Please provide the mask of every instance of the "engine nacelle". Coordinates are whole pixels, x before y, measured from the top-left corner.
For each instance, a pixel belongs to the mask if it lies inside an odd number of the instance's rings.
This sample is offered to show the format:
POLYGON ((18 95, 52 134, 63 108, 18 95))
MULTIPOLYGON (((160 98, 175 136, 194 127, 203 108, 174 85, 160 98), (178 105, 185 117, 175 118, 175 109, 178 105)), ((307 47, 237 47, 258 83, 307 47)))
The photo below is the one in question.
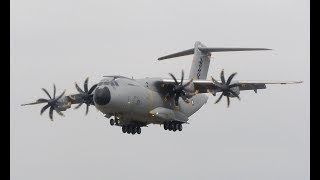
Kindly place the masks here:
MULTIPOLYGON (((238 86, 236 87, 231 88, 232 92, 233 90, 238 96, 240 93, 240 88, 238 86)), ((234 98, 235 96, 234 95, 230 93, 230 96, 228 96, 234 98)))

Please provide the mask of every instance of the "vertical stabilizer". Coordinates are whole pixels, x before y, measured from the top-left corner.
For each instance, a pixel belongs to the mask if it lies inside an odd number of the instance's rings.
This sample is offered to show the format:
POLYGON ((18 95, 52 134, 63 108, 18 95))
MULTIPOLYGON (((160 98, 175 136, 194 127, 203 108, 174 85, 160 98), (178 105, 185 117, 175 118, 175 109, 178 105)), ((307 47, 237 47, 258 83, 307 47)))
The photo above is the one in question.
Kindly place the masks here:
POLYGON ((194 79, 205 79, 207 78, 208 70, 210 63, 211 53, 206 51, 202 51, 198 49, 207 47, 201 43, 202 42, 196 41, 194 47, 194 54, 190 72, 189 77, 189 79, 193 78, 194 79))

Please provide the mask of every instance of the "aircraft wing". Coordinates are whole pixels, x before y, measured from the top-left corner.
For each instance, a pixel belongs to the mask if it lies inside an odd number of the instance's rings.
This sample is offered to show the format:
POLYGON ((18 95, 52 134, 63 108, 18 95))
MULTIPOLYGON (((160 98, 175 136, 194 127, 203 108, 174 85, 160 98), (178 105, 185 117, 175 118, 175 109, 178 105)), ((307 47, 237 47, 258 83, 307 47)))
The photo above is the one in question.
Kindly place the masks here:
MULTIPOLYGON (((252 90, 256 92, 257 92, 258 89, 266 89, 266 85, 269 84, 282 84, 280 85, 287 84, 293 84, 302 83, 302 81, 264 81, 246 80, 238 80, 236 81, 232 81, 231 84, 236 83, 240 85, 238 86, 240 91, 245 90, 252 90)), ((211 80, 193 80, 193 84, 195 92, 198 93, 205 93, 220 92, 220 91, 214 84, 211 80)), ((163 83, 166 84, 174 84, 174 80, 172 79, 163 79, 163 83)), ((184 82, 188 82, 188 80, 184 80, 184 82)), ((220 83, 222 82, 220 81, 216 81, 220 83)), ((180 81, 179 79, 178 82, 180 81)))

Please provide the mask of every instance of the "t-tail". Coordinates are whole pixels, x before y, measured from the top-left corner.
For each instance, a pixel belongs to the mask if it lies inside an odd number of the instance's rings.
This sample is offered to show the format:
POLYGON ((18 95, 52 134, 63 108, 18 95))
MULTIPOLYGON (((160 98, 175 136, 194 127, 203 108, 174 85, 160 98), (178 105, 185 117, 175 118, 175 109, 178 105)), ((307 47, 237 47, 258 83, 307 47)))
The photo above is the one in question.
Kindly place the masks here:
POLYGON ((198 42, 195 42, 194 48, 183 51, 165 56, 158 58, 158 60, 162 60, 177 57, 189 55, 193 54, 193 59, 190 71, 189 78, 190 79, 207 79, 207 76, 211 58, 211 52, 217 52, 238 51, 249 51, 266 50, 270 50, 272 49, 260 48, 213 48, 207 47, 203 44, 201 42, 197 41, 198 42))

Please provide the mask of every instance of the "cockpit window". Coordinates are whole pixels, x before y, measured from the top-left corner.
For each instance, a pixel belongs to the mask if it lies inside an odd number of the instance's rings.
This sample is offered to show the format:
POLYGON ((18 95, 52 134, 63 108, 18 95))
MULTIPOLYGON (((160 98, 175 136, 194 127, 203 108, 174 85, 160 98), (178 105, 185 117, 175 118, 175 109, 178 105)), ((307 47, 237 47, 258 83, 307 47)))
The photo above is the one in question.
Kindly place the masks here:
POLYGON ((109 81, 105 80, 105 81, 99 83, 98 85, 108 85, 115 86, 119 86, 119 84, 114 80, 109 81))

